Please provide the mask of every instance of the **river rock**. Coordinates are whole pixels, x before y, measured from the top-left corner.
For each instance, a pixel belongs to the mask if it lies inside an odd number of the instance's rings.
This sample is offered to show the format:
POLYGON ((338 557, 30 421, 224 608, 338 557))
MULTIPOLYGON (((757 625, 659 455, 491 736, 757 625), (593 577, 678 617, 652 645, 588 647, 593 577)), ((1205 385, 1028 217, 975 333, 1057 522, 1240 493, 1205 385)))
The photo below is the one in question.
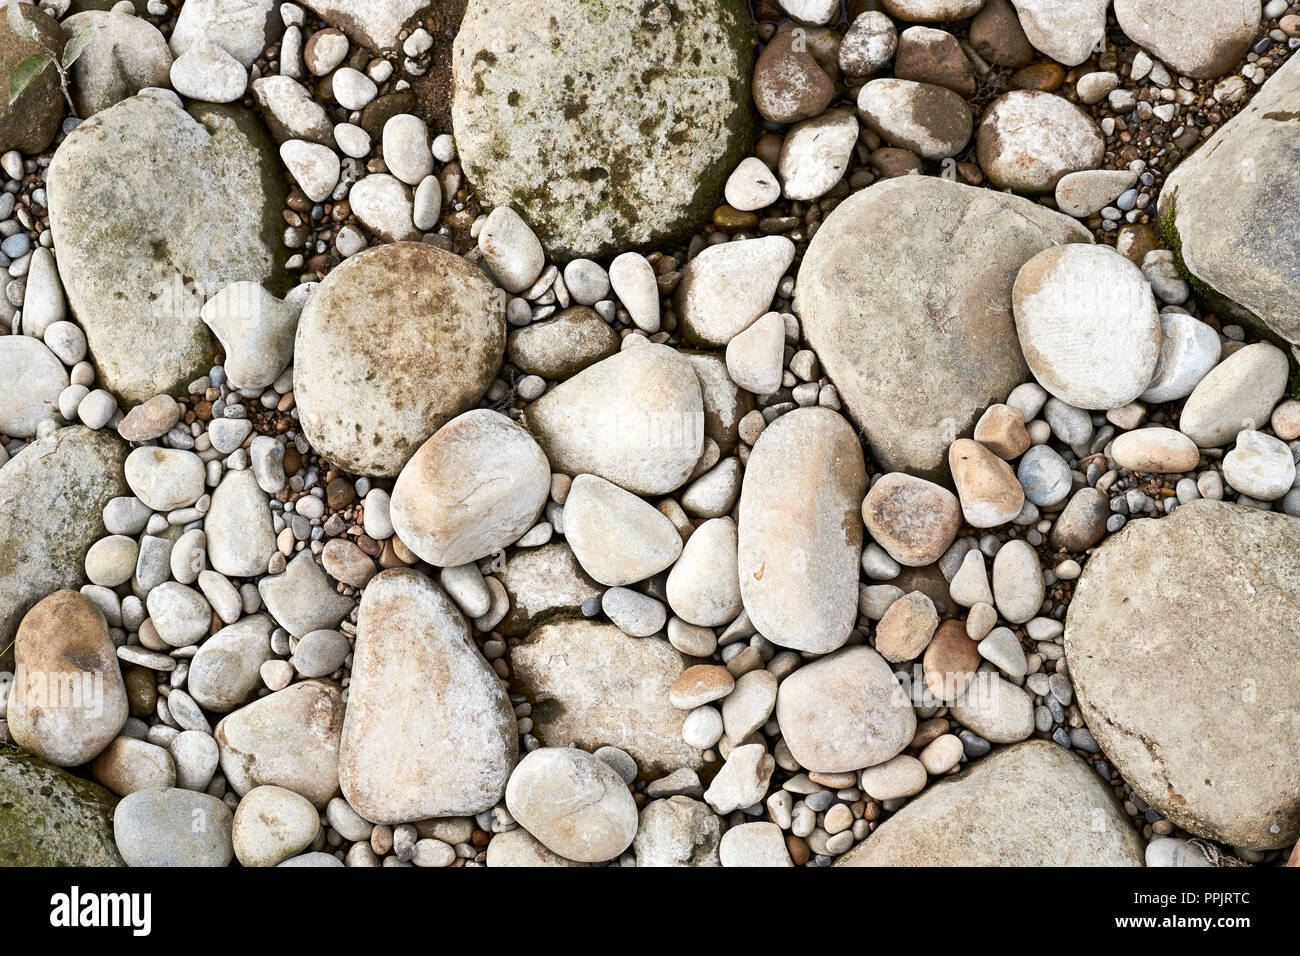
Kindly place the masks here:
POLYGON ((370 0, 360 6, 352 0, 304 0, 304 5, 316 13, 326 22, 342 30, 356 42, 375 52, 398 47, 402 39, 402 29, 415 15, 430 7, 429 0, 370 0))
POLYGON ((805 334, 856 425, 865 433, 875 457, 887 469, 947 482, 946 452, 954 438, 968 434, 981 414, 1029 377, 1015 333, 1009 300, 1015 272, 1036 253, 1057 243, 1090 241, 1078 222, 1025 200, 928 176, 887 180, 850 196, 827 217, 808 249, 800 269, 795 304, 805 334))
POLYGON ((898 563, 908 567, 925 567, 937 561, 954 541, 961 524, 961 509, 957 498, 948 490, 931 482, 900 472, 891 472, 874 482, 861 507, 864 523, 871 536, 898 563))
POLYGON ((339 687, 329 681, 302 681, 261 698, 231 713, 217 724, 214 735, 221 750, 221 768, 234 792, 242 795, 258 785, 282 786, 309 799, 320 810, 339 792, 339 750, 345 710, 339 687))
POLYGON ((599 862, 615 858, 633 842, 638 826, 637 806, 623 780, 604 762, 583 751, 571 748, 544 747, 527 754, 511 775, 505 794, 506 806, 518 822, 552 851, 577 862, 599 862))
POLYGON ((7 717, 9 731, 18 745, 57 766, 75 766, 88 762, 115 738, 128 716, 127 696, 103 614, 89 599, 75 591, 59 590, 42 600, 24 616, 13 645, 16 669, 8 703, 7 717))
POLYGON ((29 754, 7 749, 0 752, 0 864, 9 867, 123 866, 123 861, 114 842, 112 823, 117 797, 103 787, 60 770, 29 754))
MULTIPOLYGON (((1242 319, 1261 321, 1290 343, 1300 342, 1300 265, 1293 253, 1300 237, 1295 219, 1277 216, 1277 210, 1300 203, 1300 176, 1295 175, 1295 157, 1300 157, 1300 125, 1291 117, 1300 94, 1300 61, 1288 60, 1257 92, 1247 106, 1183 162, 1168 176, 1159 198, 1159 219, 1171 249, 1179 254, 1181 264, 1198 282, 1198 297, 1215 290, 1236 305, 1242 319)), ((1234 1, 1223 6, 1234 8, 1242 5, 1234 1)), ((1167 3, 1152 5, 1167 10, 1167 3)))
POLYGON ((1183 408, 1179 421, 1180 430, 1202 448, 1220 447, 1229 444, 1241 430, 1262 428, 1269 421, 1274 407, 1286 393, 1289 371, 1286 355, 1269 342, 1258 342, 1239 349, 1210 371, 1193 390, 1183 408))
POLYGON ((943 86, 904 79, 884 78, 870 81, 862 87, 857 100, 858 110, 866 125, 877 133, 891 146, 906 149, 926 159, 937 160, 958 155, 970 141, 974 120, 972 110, 959 94, 943 86))
POLYGON ((681 555, 673 565, 666 582, 665 595, 674 613, 685 622, 703 627, 713 627, 728 624, 740 614, 743 608, 737 574, 737 530, 734 520, 725 516, 707 520, 699 525, 683 547, 681 555))
POLYGON ((595 311, 584 306, 575 306, 561 312, 552 318, 512 331, 507 338, 506 354, 511 363, 524 372, 557 382, 567 379, 593 364, 618 352, 620 340, 617 334, 595 311))
POLYGON ((808 47, 806 39, 801 43, 796 42, 799 35, 792 29, 780 29, 759 54, 753 70, 752 93, 755 107, 764 120, 774 123, 789 124, 812 118, 824 111, 834 97, 834 84, 808 47))
POLYGON ((253 614, 223 628, 201 644, 190 662, 186 686, 191 696, 204 709, 220 713, 228 713, 243 704, 261 684, 260 669, 263 663, 274 658, 270 641, 274 623, 266 614, 253 614))
POLYGON ((685 766, 698 770, 702 765, 702 753, 682 740, 682 728, 686 713, 673 707, 668 700, 669 689, 685 667, 684 657, 665 640, 657 637, 631 638, 612 625, 584 620, 550 622, 534 630, 526 641, 510 648, 509 659, 514 683, 533 705, 534 735, 548 747, 565 747, 575 744, 588 750, 610 744, 630 753, 643 773, 653 779, 685 766))
MULTIPOLYGON (((0 539, 0 648, 11 648, 13 636, 25 614, 38 601, 61 587, 77 587, 84 583, 84 558, 89 547, 106 534, 102 512, 112 499, 129 494, 123 471, 128 446, 109 431, 93 431, 81 426, 70 426, 32 443, 0 469, 0 539)), ((11 668, 13 659, 11 649, 0 651, 0 667, 11 668)))
POLYGON ((352 257, 330 273, 308 300, 299 322, 295 353, 295 395, 304 430, 313 447, 351 473, 395 476, 420 445, 450 419, 475 405, 499 370, 505 346, 505 323, 491 283, 464 259, 425 244, 397 243, 368 250, 352 257))
POLYGON ((233 816, 226 804, 216 796, 180 789, 150 789, 137 791, 122 799, 114 811, 113 826, 116 845, 127 864, 134 867, 185 866, 190 867, 226 867, 233 859, 232 832, 233 816))
POLYGON ((1300 519, 1220 502, 1199 500, 1185 504, 1164 519, 1132 521, 1094 552, 1077 584, 1066 622, 1065 647, 1079 704, 1098 743, 1136 793, 1172 821, 1198 835, 1239 846, 1270 849, 1291 846, 1300 831, 1300 797, 1294 788, 1300 757, 1293 726, 1300 709, 1300 629, 1293 609, 1300 598, 1300 560, 1291 544, 1300 528, 1300 519))
POLYGON ((600 597, 604 589, 588 576, 578 563, 569 545, 564 541, 554 541, 538 548, 514 549, 507 556, 505 566, 497 575, 509 598, 510 610, 496 628, 510 638, 527 634, 534 626, 544 623, 563 612, 577 613, 585 601, 600 597))
POLYGON ((72 310, 85 332, 101 383, 125 403, 136 404, 161 393, 179 391, 213 365, 215 344, 198 316, 204 297, 239 279, 263 283, 275 296, 287 291, 281 214, 287 198, 270 142, 257 117, 240 107, 194 104, 188 113, 163 97, 143 95, 127 99, 80 125, 61 145, 48 171, 50 225, 59 251, 59 268, 72 310))
POLYGON ((863 530, 860 509, 866 486, 865 464, 857 435, 841 416, 825 408, 794 409, 768 426, 754 446, 744 476, 739 507, 738 538, 738 570, 743 604, 755 628, 773 643, 803 651, 825 653, 836 649, 848 638, 857 614, 857 588, 863 530))
POLYGON ((1051 192, 1066 174, 1100 167, 1105 149, 1105 141, 1099 128, 1088 115, 1065 99, 1054 94, 1035 90, 1014 90, 1002 95, 989 106, 980 125, 977 138, 978 162, 993 184, 1001 188, 1029 194, 1051 192))
POLYGON ((675 301, 679 319, 686 336, 695 343, 708 346, 723 347, 767 312, 780 282, 795 257, 795 245, 784 236, 768 236, 723 243, 706 248, 686 265, 675 294, 675 301))
POLYGON ((638 495, 660 495, 674 491, 688 480, 703 450, 704 412, 700 383, 690 363, 671 348, 661 345, 645 345, 624 350, 591 366, 556 387, 525 409, 525 422, 545 452, 553 469, 571 475, 589 472, 638 495))
POLYGON ((394 529, 407 547, 436 567, 455 567, 483 558, 515 542, 533 526, 549 497, 551 471, 546 457, 527 431, 498 412, 476 408, 453 419, 428 438, 402 470, 392 492, 390 513, 394 529))
POLYGON ((267 495, 260 488, 252 471, 247 469, 241 471, 228 471, 212 494, 211 504, 204 521, 207 544, 207 556, 212 569, 224 575, 236 577, 255 577, 266 572, 269 557, 276 549, 275 533, 267 495))
POLYGON ((561 261, 579 257, 604 258, 615 252, 684 237, 718 205, 726 178, 752 146, 749 86, 755 42, 747 8, 738 0, 683 0, 671 10, 564 0, 542 7, 526 0, 471 0, 454 43, 452 119, 456 144, 464 170, 488 206, 513 205, 534 228, 551 254, 561 261))
POLYGON ((1140 397, 1142 401, 1154 404, 1183 398, 1189 395, 1220 359, 1221 345, 1218 334, 1214 329, 1190 315, 1176 312, 1161 313, 1161 345, 1155 371, 1146 391, 1140 397))
POLYGON ((916 719, 912 706, 883 657, 868 646, 849 647, 800 668, 780 684, 775 713, 784 740, 794 758, 807 770, 825 773, 839 773, 872 766, 893 758, 909 744, 916 729, 916 719))
POLYGON ((966 772, 936 784, 884 823, 862 843, 836 863, 843 866, 1141 866, 1144 845, 1101 778, 1080 758, 1050 741, 1033 741, 1000 750, 974 763, 966 772))
POLYGON ((42 342, 27 335, 0 335, 0 379, 5 382, 4 392, 0 394, 0 432, 15 438, 30 438, 36 435, 38 425, 44 420, 54 420, 59 408, 59 395, 69 384, 68 372, 58 357, 42 342))
POLYGON ((1067 66, 1076 66, 1087 60, 1099 47, 1105 37, 1108 0, 1012 0, 1025 33, 1030 43, 1039 51, 1067 66))
POLYGON ((723 837, 721 819, 703 802, 684 795, 676 795, 648 802, 641 811, 637 833, 633 845, 637 867, 681 867, 690 866, 715 867, 720 865, 718 853, 719 841, 723 837))
POLYGON ((520 825, 514 829, 493 835, 487 849, 486 862, 487 867, 582 867, 588 865, 569 860, 550 850, 520 825))
POLYGON ((351 612, 354 601, 337 593, 308 549, 298 553, 281 574, 264 576, 258 583, 258 590, 266 608, 276 621, 292 635, 299 637, 318 629, 334 627, 351 612))
POLYGON ((580 565, 595 581, 614 587, 633 584, 669 568, 682 552, 683 542, 671 521, 646 501, 601 478, 583 474, 574 479, 565 504, 565 535, 580 565))
POLYGON ((1073 244, 1045 250, 1027 262, 1018 273, 1011 298, 1021 347, 1034 376, 1043 387, 1065 402, 1082 409, 1112 409, 1134 402, 1151 383, 1160 353, 1161 325, 1154 297, 1139 268, 1108 247, 1073 244))
POLYGON ((268 46, 277 42, 283 31, 283 24, 276 0, 248 0, 235 4, 219 0, 188 0, 181 9, 170 37, 170 47, 178 57, 204 42, 216 43, 245 67, 250 67, 268 46))
POLYGON ((1115 15, 1120 27, 1130 39, 1179 73, 1197 79, 1214 78, 1232 71, 1249 49, 1260 28, 1260 4, 1254 0, 1115 0, 1115 15))
POLYGON ((983 0, 880 0, 880 5, 885 12, 896 18, 911 22, 931 22, 960 20, 971 16, 980 10, 983 0))
POLYGON ((1116 437, 1111 447, 1110 458, 1113 464, 1128 470, 1141 473, 1186 473, 1195 471, 1200 461, 1200 452, 1194 441, 1179 431, 1165 427, 1146 427, 1123 433, 1116 437))
POLYGON ((517 757, 517 731, 513 710, 501 683, 473 643, 469 626, 444 592, 425 576, 408 568, 383 571, 366 586, 360 608, 351 683, 339 758, 339 778, 344 796, 355 810, 371 822, 393 824, 430 817, 477 814, 499 802, 517 757))

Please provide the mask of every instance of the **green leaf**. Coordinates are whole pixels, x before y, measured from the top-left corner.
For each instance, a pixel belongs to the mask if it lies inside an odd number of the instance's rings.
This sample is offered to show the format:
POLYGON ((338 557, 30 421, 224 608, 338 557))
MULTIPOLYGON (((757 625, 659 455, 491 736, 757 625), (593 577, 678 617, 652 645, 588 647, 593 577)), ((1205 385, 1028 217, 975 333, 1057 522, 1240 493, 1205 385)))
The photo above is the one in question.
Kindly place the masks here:
POLYGON ((53 58, 47 54, 41 53, 29 57, 20 63, 10 78, 9 89, 9 105, 13 104, 36 77, 53 62, 53 58))
POLYGON ((36 27, 21 11, 21 6, 18 0, 8 0, 6 16, 8 25, 11 31, 16 35, 31 42, 39 42, 39 34, 36 27))
POLYGON ((98 30, 89 29, 68 40, 64 48, 62 59, 62 66, 65 71, 69 69, 83 53, 86 48, 95 37, 98 30))

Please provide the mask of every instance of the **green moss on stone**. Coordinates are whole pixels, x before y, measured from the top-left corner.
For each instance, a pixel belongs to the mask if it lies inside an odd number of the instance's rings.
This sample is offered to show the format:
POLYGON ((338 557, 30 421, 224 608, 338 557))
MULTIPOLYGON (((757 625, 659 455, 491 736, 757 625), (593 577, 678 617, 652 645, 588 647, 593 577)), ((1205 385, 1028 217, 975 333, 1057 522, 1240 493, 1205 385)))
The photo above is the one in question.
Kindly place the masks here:
POLYGON ((2 748, 0 752, 0 866, 123 866, 124 862, 117 851, 113 835, 113 815, 118 798, 105 788, 50 765, 34 756, 12 748, 2 748))

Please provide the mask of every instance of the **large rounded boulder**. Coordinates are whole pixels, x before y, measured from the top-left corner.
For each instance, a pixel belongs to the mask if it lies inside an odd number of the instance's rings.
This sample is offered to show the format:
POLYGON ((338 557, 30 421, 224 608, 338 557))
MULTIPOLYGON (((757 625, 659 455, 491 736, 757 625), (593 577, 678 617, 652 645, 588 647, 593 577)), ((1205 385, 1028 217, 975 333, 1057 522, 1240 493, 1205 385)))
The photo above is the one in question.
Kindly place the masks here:
POLYGON ((50 223, 58 253, 58 269, 73 313, 84 330, 100 383, 129 406, 164 392, 179 392, 211 367, 218 349, 199 313, 205 299, 234 281, 256 281, 278 296, 288 289, 282 233, 286 193, 267 132, 255 115, 242 107, 195 104, 186 112, 163 94, 139 94, 116 104, 82 123, 58 148, 47 175, 50 223))
POLYGON ((549 251, 558 258, 597 257, 678 238, 708 218, 721 196, 726 178, 751 147, 753 131, 749 89, 755 42, 746 5, 740 0, 679 0, 671 5, 609 3, 604 0, 560 0, 542 5, 528 0, 471 0, 454 45, 452 113, 456 143, 466 172, 488 205, 513 205, 536 230, 549 251))
POLYGON ((395 476, 426 439, 451 419, 477 404, 499 370, 505 349, 505 323, 496 290, 483 273, 462 258, 422 243, 393 243, 359 253, 331 272, 309 299, 300 317, 295 348, 295 394, 304 431, 313 447, 338 466, 360 475, 395 476))
POLYGON ((1221 502, 1197 501, 1178 508, 1169 518, 1133 521, 1099 548, 1087 564, 1066 618, 1065 649, 1078 699, 1090 731, 1124 778, 1145 801, 1179 825, 1196 834, 1238 846, 1276 849, 1294 844, 1300 834, 1300 592, 1300 519, 1221 502))

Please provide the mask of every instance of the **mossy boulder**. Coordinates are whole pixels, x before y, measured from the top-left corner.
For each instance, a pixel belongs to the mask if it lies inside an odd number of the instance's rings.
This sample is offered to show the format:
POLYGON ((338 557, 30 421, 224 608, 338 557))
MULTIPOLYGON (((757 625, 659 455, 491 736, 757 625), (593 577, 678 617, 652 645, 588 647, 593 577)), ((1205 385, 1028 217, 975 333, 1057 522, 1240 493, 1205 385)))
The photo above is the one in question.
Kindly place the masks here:
POLYGON ((1300 260, 1294 252, 1300 243, 1300 222, 1293 213, 1300 200, 1300 60, 1293 59, 1273 75, 1244 109, 1173 171, 1164 184, 1158 205, 1161 229, 1198 295, 1212 307, 1237 319, 1250 321, 1290 344, 1300 343, 1300 260))
POLYGON ((162 392, 180 393, 188 382, 209 370, 217 346, 198 314, 204 301, 233 281, 257 281, 278 297, 289 289, 281 231, 286 192, 271 141, 259 118, 243 107, 196 104, 186 112, 162 95, 141 94, 120 102, 83 123, 60 146, 47 172, 51 226, 59 253, 59 269, 71 308, 84 330, 100 382, 129 407, 162 392))
POLYGON ((753 145, 754 123, 749 90, 756 42, 746 6, 741 0, 679 0, 671 4, 629 4, 598 0, 558 0, 544 5, 525 0, 473 0, 468 7, 453 49, 453 125, 463 167, 487 205, 511 205, 523 215, 555 258, 595 257, 681 238, 703 223, 720 202, 725 179, 753 145))
POLYGON ((130 493, 122 471, 128 447, 115 433, 71 425, 28 445, 0 471, 0 669, 13 669, 13 638, 25 613, 50 593, 61 588, 76 588, 85 582, 84 559, 89 546, 106 534, 101 513, 111 498, 130 493))
POLYGON ((19 65, 32 56, 55 51, 61 53, 66 40, 64 32, 57 22, 33 4, 21 4, 22 15, 37 28, 38 42, 17 35, 10 27, 6 18, 7 8, 0 10, 0 80, 4 91, 0 98, 0 152, 16 149, 26 154, 36 154, 45 150, 54 138, 65 112, 65 102, 61 89, 57 70, 51 65, 39 72, 15 101, 10 104, 8 95, 10 80, 19 65))
POLYGON ((0 748, 0 866, 125 866, 117 850, 113 835, 113 814, 118 798, 104 787, 82 779, 21 751, 0 748))

